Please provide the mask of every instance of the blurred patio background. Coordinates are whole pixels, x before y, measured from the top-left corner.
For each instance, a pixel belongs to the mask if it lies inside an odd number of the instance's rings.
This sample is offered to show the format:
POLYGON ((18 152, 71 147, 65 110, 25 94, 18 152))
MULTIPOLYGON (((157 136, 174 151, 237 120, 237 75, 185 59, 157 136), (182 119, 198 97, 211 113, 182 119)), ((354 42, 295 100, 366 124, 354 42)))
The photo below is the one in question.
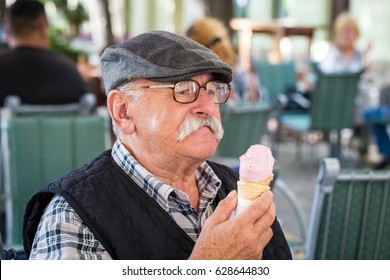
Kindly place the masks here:
MULTIPOLYGON (((348 10, 359 22, 361 32, 357 47, 363 50, 369 43, 373 43, 372 56, 373 65, 378 77, 378 83, 382 82, 384 78, 388 77, 390 56, 389 52, 390 46, 390 0, 373 1, 367 0, 215 0, 147 0, 143 1, 127 0, 41 0, 45 3, 50 22, 53 47, 71 54, 70 50, 84 52, 92 65, 99 66, 99 55, 105 46, 125 39, 149 30, 158 29, 184 34, 193 21, 204 16, 211 16, 221 19, 228 27, 232 18, 247 18, 262 23, 268 23, 275 20, 286 26, 309 26, 314 28, 314 32, 310 50, 307 49, 307 38, 303 36, 292 36, 284 37, 280 43, 281 59, 285 61, 293 60, 299 63, 309 55, 311 60, 318 61, 325 55, 331 36, 332 23, 338 13, 348 10)), ((257 34, 253 39, 251 57, 261 60, 266 59, 274 43, 269 34, 257 34)), ((0 0, 0 39, 2 32, 2 21, 5 7, 15 0, 0 0)), ((231 29, 231 34, 237 48, 237 32, 231 29)))
MULTIPOLYGON (((79 68, 92 78, 99 77, 99 58, 102 51, 106 46, 152 29, 159 29, 184 34, 194 20, 207 16, 219 18, 229 27, 232 39, 241 59, 240 63, 244 65, 250 59, 261 61, 294 62, 297 72, 300 72, 307 62, 319 62, 326 55, 332 36, 333 21, 340 12, 347 11, 358 20, 361 33, 357 43, 357 49, 364 50, 369 44, 373 44, 370 54, 374 82, 377 88, 389 82, 390 70, 390 16, 390 0, 373 1, 367 0, 202 0, 147 0, 143 1, 127 0, 42 0, 45 4, 50 23, 51 48, 67 55, 80 64, 79 68), (232 24, 232 18, 245 18, 263 26, 276 25, 287 28, 300 27, 313 29, 311 34, 284 34, 288 36, 267 32, 254 33, 251 41, 247 40, 239 45, 237 27, 232 24), (243 50, 251 43, 250 54, 243 50)), ((2 23, 5 7, 15 0, 0 0, 0 41, 5 40, 2 23)), ((102 89, 94 83, 95 91, 101 94, 102 89)), ((105 99, 105 95, 97 97, 105 99)))
MULTIPOLYGON (((184 34, 193 21, 204 16, 211 16, 219 18, 229 27, 234 44, 238 51, 238 38, 237 31, 232 29, 230 24, 232 18, 247 18, 260 23, 279 23, 285 26, 313 26, 313 35, 309 44, 306 36, 287 36, 282 38, 278 47, 280 52, 279 61, 294 61, 298 68, 305 60, 320 61, 325 55, 331 39, 331 31, 333 20, 339 12, 347 10, 359 21, 361 32, 357 46, 362 49, 372 42, 373 46, 371 55, 374 87, 372 94, 377 96, 379 87, 390 82, 390 0, 237 0, 147 0, 143 1, 127 0, 43 0, 49 18, 53 49, 69 56, 76 62, 81 52, 89 69, 88 75, 99 77, 99 57, 104 47, 149 30, 158 29, 184 34)), ((296 202, 302 211, 306 225, 308 223, 316 179, 320 160, 328 155, 327 142, 316 142, 312 154, 308 154, 309 148, 306 144, 299 151, 294 138, 287 134, 283 134, 278 144, 277 164, 279 168, 279 178, 284 182, 297 198, 296 202)), ((282 193, 275 189, 275 197, 278 217, 291 240, 299 239, 300 235, 297 218, 282 193)), ((269 60, 275 43, 269 34, 257 34, 252 37, 251 58, 258 60, 269 60)), ((359 157, 351 144, 351 131, 345 129, 342 133, 343 155, 342 167, 365 167, 365 159, 359 157)), ((0 38, 5 38, 1 24, 5 7, 15 1, 9 0, 0 0, 0 38)), ((369 148, 373 162, 377 158, 376 146, 372 142, 369 148)), ((272 144, 265 135, 265 143, 272 144)), ((303 258, 302 254, 297 254, 296 258, 303 258)), ((102 92, 98 85, 97 92, 102 92)), ((100 105, 105 104, 102 99, 100 105)))

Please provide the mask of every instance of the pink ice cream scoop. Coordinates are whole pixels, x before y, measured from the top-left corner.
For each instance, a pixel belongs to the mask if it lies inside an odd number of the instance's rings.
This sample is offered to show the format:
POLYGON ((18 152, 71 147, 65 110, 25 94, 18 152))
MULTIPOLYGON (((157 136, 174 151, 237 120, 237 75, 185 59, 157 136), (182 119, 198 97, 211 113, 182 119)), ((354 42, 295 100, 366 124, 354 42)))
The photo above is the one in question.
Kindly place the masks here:
POLYGON ((257 144, 251 146, 247 151, 247 152, 240 157, 240 164, 239 169, 240 179, 242 179, 254 182, 258 182, 265 179, 270 176, 272 179, 273 173, 274 159, 270 149, 263 145, 257 144))

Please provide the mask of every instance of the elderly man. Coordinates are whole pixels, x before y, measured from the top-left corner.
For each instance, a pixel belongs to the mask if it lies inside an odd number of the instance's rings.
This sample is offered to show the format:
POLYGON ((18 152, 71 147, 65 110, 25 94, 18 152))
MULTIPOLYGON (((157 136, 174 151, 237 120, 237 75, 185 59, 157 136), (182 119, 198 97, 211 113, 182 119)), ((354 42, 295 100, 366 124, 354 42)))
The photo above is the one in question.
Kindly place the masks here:
POLYGON ((236 185, 237 175, 227 167, 206 160, 214 154, 223 133, 218 105, 227 101, 230 92, 231 68, 219 59, 213 52, 188 38, 163 31, 152 31, 137 36, 121 44, 108 47, 102 55, 102 71, 108 96, 107 105, 117 138, 112 150, 105 152, 90 163, 68 174, 54 182, 34 196, 27 207, 25 225, 25 251, 34 259, 291 259, 291 253, 279 224, 275 218, 275 207, 271 192, 267 191, 244 212, 230 218, 237 204, 236 185))

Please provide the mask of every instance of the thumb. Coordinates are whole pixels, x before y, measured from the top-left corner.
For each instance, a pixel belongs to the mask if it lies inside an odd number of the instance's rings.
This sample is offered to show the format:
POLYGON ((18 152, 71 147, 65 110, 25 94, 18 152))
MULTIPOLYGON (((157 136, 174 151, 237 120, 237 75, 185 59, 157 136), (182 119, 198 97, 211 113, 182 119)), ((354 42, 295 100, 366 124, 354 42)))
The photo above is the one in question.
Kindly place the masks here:
POLYGON ((233 211, 236 209, 237 205, 237 192, 238 191, 234 190, 229 193, 227 197, 220 201, 215 210, 213 214, 209 217, 208 222, 215 225, 226 221, 229 219, 233 211))

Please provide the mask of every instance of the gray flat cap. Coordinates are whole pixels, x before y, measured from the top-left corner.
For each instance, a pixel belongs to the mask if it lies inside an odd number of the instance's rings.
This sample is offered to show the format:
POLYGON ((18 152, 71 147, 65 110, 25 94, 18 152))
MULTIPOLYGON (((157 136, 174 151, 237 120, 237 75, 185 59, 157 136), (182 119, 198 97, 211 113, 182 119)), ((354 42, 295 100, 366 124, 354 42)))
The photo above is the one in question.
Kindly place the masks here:
POLYGON ((230 83, 232 79, 232 70, 230 66, 222 61, 214 52, 189 38, 164 31, 150 31, 134 37, 122 43, 110 46, 104 50, 101 59, 101 65, 103 78, 107 95, 111 89, 117 88, 127 82, 139 79, 146 79, 158 82, 174 82, 185 79, 204 73, 210 73, 217 79, 230 83))

